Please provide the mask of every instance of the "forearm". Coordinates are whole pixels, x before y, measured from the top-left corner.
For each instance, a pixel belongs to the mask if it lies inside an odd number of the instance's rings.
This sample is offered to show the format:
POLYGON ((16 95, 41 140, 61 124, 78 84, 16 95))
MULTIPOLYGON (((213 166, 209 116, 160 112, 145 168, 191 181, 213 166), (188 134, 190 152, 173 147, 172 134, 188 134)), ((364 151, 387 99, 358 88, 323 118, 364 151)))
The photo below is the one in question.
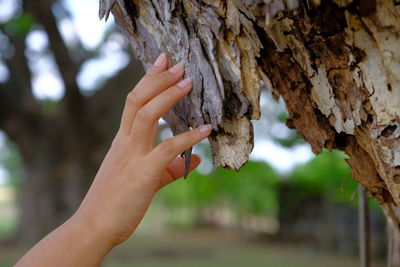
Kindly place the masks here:
MULTIPOLYGON (((73 217, 34 246, 15 266, 94 266, 99 265, 108 252, 117 244, 126 240, 135 230, 145 213, 155 193, 162 187, 183 176, 186 171, 185 159, 178 156, 208 136, 212 131, 211 125, 204 125, 185 133, 172 137, 156 146, 154 144, 157 122, 173 105, 188 94, 192 87, 192 83, 190 79, 181 80, 184 73, 183 64, 178 64, 167 70, 168 64, 165 54, 162 54, 145 76, 128 96, 123 113, 119 130, 104 160, 94 181, 81 206, 73 217)), ((193 155, 190 161, 190 170, 195 169, 200 162, 200 157, 193 155)))
POLYGON ((114 244, 108 240, 108 236, 103 233, 99 233, 96 228, 95 222, 89 222, 75 215, 43 239, 30 250, 16 265, 17 267, 28 266, 32 267, 39 266, 98 266, 109 251, 113 248, 114 244))

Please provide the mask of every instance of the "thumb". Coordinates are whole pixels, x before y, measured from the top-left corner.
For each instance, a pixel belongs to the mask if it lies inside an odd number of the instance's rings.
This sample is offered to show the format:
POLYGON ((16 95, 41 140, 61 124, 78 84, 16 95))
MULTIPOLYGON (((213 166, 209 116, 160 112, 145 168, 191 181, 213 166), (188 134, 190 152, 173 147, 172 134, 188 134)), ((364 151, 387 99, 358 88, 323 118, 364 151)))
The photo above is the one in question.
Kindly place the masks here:
MULTIPOLYGON (((162 180, 160 186, 160 188, 182 177, 185 173, 185 158, 181 157, 176 157, 170 164, 167 168, 166 170, 166 174, 162 180)), ((201 160, 199 156, 195 154, 192 154, 190 164, 189 171, 193 170, 200 164, 201 160)))

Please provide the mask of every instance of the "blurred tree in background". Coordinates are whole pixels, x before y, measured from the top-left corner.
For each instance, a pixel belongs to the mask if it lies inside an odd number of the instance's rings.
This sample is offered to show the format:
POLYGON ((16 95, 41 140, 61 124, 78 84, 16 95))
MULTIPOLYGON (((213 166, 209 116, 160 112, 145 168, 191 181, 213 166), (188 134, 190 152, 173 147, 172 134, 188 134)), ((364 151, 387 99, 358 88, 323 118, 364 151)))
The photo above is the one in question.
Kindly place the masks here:
MULTIPOLYGON (((109 49, 113 45, 125 49, 123 38, 118 38, 112 27, 98 46, 89 48, 84 46, 79 38, 69 38, 61 33, 61 24, 71 20, 71 14, 65 7, 65 1, 44 0, 36 1, 16 1, 11 1, 12 13, 7 17, 3 17, 0 26, 0 48, 2 73, 7 73, 0 85, 0 128, 17 147, 22 161, 18 228, 16 237, 21 241, 36 241, 56 225, 66 219, 77 207, 91 182, 116 130, 126 94, 141 75, 141 68, 135 61, 130 61, 128 53, 124 53, 127 59, 125 66, 106 82, 104 77, 98 77, 91 91, 84 90, 78 82, 79 75, 85 65, 102 56, 102 50, 109 49), (49 64, 51 73, 58 77, 64 90, 63 96, 58 100, 40 99, 33 93, 40 69, 49 64), (34 49, 41 44, 34 40, 35 35, 45 36, 46 42, 42 49, 34 49)), ((49 87, 55 84, 43 84, 49 87)))

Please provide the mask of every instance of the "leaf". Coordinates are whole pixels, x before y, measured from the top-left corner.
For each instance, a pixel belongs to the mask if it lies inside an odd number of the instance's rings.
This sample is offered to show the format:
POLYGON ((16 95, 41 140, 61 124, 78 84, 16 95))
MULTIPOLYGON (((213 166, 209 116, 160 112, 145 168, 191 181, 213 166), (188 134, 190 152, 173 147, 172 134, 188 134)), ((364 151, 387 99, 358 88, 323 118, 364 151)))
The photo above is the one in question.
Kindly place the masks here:
POLYGON ((288 117, 288 114, 286 112, 282 112, 277 116, 277 120, 282 123, 285 123, 288 117))
POLYGON ((28 13, 24 13, 22 14, 18 18, 10 20, 6 23, 1 25, 4 30, 9 36, 19 38, 25 38, 31 30, 34 25, 35 25, 35 21, 32 15, 28 13))

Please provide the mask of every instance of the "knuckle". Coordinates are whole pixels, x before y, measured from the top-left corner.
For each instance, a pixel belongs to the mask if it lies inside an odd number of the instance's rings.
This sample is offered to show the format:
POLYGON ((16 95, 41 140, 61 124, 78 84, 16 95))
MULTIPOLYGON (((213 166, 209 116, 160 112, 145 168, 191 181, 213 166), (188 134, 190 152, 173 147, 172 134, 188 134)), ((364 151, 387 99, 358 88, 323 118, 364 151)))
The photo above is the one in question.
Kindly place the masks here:
POLYGON ((176 75, 173 74, 168 71, 166 71, 164 72, 159 74, 159 78, 162 80, 167 81, 171 81, 177 79, 176 75))
POLYGON ((151 112, 149 112, 146 108, 142 108, 140 109, 139 109, 136 115, 136 119, 142 122, 147 122, 153 119, 153 116, 151 112))
POLYGON ((167 92, 168 97, 171 98, 179 98, 183 95, 182 91, 183 92, 178 86, 174 86, 170 88, 169 89, 167 92))
POLYGON ((129 105, 135 105, 137 104, 139 99, 139 95, 137 91, 135 90, 134 90, 129 93, 128 94, 126 100, 126 104, 129 105))
POLYGON ((146 73, 142 78, 138 84, 143 85, 144 85, 152 81, 157 74, 152 74, 152 72, 150 71, 146 73))
POLYGON ((154 66, 152 66, 145 74, 142 79, 145 80, 149 79, 148 78, 153 76, 157 74, 155 72, 156 70, 154 66))
POLYGON ((191 130, 187 132, 183 135, 183 139, 184 138, 186 143, 188 146, 189 147, 197 143, 202 140, 201 136, 197 130, 191 130))
POLYGON ((170 154, 174 153, 175 149, 175 143, 173 139, 169 139, 165 140, 160 146, 161 146, 161 151, 165 154, 170 154))

